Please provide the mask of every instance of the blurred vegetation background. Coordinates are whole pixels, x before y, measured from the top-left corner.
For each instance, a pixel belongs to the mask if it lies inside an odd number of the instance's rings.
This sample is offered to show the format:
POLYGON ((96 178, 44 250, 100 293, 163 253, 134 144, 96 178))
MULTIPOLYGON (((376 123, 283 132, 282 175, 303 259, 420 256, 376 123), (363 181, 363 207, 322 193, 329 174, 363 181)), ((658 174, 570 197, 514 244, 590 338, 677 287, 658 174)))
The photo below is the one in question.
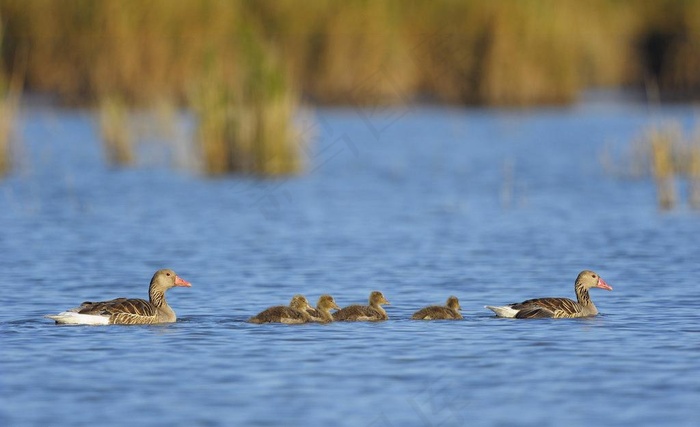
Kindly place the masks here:
POLYGON ((285 0, 232 1, 206 0, 0 0, 1 49, 0 94, 3 104, 16 102, 17 95, 11 83, 21 81, 23 91, 46 94, 65 104, 99 106, 104 138, 113 162, 129 164, 129 136, 118 131, 129 108, 168 104, 189 109, 198 117, 197 137, 206 171, 215 174, 241 170, 273 175, 299 171, 299 141, 293 129, 293 115, 302 101, 320 104, 383 105, 421 101, 439 103, 520 106, 574 102, 584 89, 619 87, 643 89, 652 97, 689 99, 700 97, 700 0, 511 0, 491 1, 463 0, 409 1, 391 0, 307 1, 285 0))

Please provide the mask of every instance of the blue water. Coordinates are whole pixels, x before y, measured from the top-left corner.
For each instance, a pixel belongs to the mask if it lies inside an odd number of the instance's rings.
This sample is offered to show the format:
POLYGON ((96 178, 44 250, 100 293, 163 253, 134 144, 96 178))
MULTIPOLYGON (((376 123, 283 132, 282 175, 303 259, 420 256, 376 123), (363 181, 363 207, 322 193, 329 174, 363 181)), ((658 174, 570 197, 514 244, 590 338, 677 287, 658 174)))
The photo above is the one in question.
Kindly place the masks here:
POLYGON ((126 170, 105 166, 93 117, 89 112, 28 108, 20 114, 14 172, 0 183, 0 425, 267 425, 430 426, 477 425, 697 425, 700 397, 700 215, 683 202, 673 212, 658 211, 651 179, 629 180, 605 171, 599 159, 606 147, 622 152, 647 125, 672 118, 689 133, 697 125, 698 107, 667 106, 649 110, 645 105, 599 102, 564 109, 498 110, 409 107, 392 110, 321 109, 308 131, 317 141, 306 153, 307 173, 294 178, 263 180, 230 177, 210 179, 188 170, 167 168, 173 153, 166 147, 145 148, 151 159, 126 170), (179 317, 176 324, 156 326, 61 327, 42 317, 88 300, 146 296, 148 281, 156 269, 170 267, 194 286, 170 290, 167 298, 179 317), (341 306, 364 302, 374 289, 385 292, 390 321, 373 324, 250 325, 244 320, 271 305, 283 304, 298 292, 315 301, 321 293, 331 293, 341 306), (615 289, 611 292, 595 289, 591 293, 602 315, 592 319, 519 321, 495 318, 483 305, 513 302, 535 296, 573 296, 573 281, 581 269, 594 269, 615 289), (442 303, 452 293, 461 299, 464 321, 419 322, 407 320, 421 306, 442 303))

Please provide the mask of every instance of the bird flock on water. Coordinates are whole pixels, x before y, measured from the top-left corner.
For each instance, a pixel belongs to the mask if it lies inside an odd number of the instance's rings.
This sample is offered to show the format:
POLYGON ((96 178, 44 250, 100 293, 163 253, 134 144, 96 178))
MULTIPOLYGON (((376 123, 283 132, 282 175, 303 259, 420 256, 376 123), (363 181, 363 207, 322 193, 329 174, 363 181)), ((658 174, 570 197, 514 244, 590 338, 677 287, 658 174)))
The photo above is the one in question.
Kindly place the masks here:
MULTIPOLYGON (((155 272, 149 286, 149 299, 121 298, 97 302, 84 302, 79 306, 57 314, 45 316, 60 324, 105 325, 116 324, 130 325, 171 323, 177 320, 175 312, 168 304, 165 297, 166 291, 173 287, 191 287, 191 283, 181 278, 172 269, 162 269, 155 272)), ((372 291, 369 296, 368 305, 351 305, 341 308, 331 295, 322 294, 314 308, 303 295, 294 295, 289 304, 270 307, 251 317, 248 322, 255 324, 272 323, 295 324, 316 322, 321 323, 352 321, 384 321, 390 319, 383 305, 391 305, 381 291, 372 291)), ((595 316, 599 312, 590 297, 589 288, 612 289, 596 272, 585 270, 578 274, 574 286, 576 300, 558 297, 536 298, 500 306, 484 306, 498 317, 522 319, 543 318, 574 318, 595 316)), ((411 316, 412 320, 459 320, 463 318, 458 297, 450 296, 444 305, 432 305, 420 309, 411 316)))

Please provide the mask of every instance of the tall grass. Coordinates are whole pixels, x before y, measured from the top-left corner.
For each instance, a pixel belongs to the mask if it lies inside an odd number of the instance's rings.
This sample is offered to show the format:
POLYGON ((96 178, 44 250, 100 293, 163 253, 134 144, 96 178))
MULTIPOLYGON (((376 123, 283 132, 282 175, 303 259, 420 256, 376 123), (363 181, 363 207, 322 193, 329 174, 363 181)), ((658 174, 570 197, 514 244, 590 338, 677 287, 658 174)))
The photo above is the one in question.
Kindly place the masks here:
POLYGON ((419 96, 446 102, 509 105, 570 102, 585 88, 594 85, 642 84, 652 77, 662 88, 687 93, 700 89, 700 2, 678 0, 623 2, 612 0, 577 1, 573 0, 434 1, 366 0, 300 2, 295 0, 222 1, 212 0, 99 0, 0 0, 0 12, 7 23, 6 58, 23 45, 31 46, 27 83, 36 90, 52 91, 73 102, 91 101, 108 86, 128 101, 146 103, 165 92, 177 101, 186 102, 193 80, 204 71, 207 53, 230 58, 233 63, 244 66, 244 57, 236 53, 238 41, 252 34, 279 57, 278 65, 291 77, 289 85, 318 102, 365 104, 407 102, 419 96), (649 48, 649 41, 661 40, 658 59, 649 48), (661 60, 659 74, 649 75, 650 62, 661 60))
POLYGON ((10 87, 6 81, 6 77, 0 75, 0 177, 6 174, 11 169, 11 152, 10 148, 13 135, 14 122, 19 98, 18 92, 10 87))
MULTIPOLYGON (((578 14, 589 15, 595 10, 584 3, 562 2, 454 2, 443 8, 426 6, 411 17, 412 27, 421 29, 411 34, 417 60, 422 64, 421 85, 441 99, 454 102, 502 105, 516 105, 571 102, 587 81, 579 68, 585 59, 583 51, 588 38, 578 32, 583 25, 578 22, 578 14)), ((603 30, 598 24, 588 22, 589 33, 594 35, 603 30)), ((602 68, 605 64, 600 62, 595 68, 602 68)))
POLYGON ((119 97, 107 95, 102 98, 99 102, 99 117, 102 139, 109 164, 120 166, 124 166, 133 164, 134 160, 133 139, 130 131, 129 116, 129 112, 127 106, 119 97))
POLYGON ((219 56, 209 58, 206 72, 199 77, 199 82, 190 95, 190 102, 198 119, 196 139, 200 148, 205 172, 214 175, 230 172, 255 173, 266 175, 279 175, 295 173, 301 169, 300 151, 298 145, 304 143, 298 136, 293 123, 294 116, 300 97, 289 82, 288 77, 273 50, 264 48, 264 43, 252 34, 247 34, 236 47, 236 53, 246 60, 234 64, 219 56))
POLYGON ((30 47, 29 82, 35 89, 52 91, 69 103, 85 103, 97 106, 106 156, 113 165, 127 165, 134 162, 134 138, 129 128, 129 111, 132 106, 153 107, 163 99, 171 99, 176 104, 190 109, 197 116, 198 128, 195 139, 202 157, 200 163, 208 174, 239 172, 273 175, 297 172, 301 165, 292 119, 299 100, 299 92, 289 79, 290 71, 272 44, 264 39, 251 14, 254 6, 246 2, 152 0, 145 2, 133 0, 106 0, 102 1, 68 0, 62 3, 42 0, 16 1, 8 0, 0 3, 2 14, 13 17, 8 21, 13 37, 9 47, 26 46, 30 47))
MULTIPOLYGON (((0 178, 9 172, 11 166, 11 145, 14 134, 15 119, 21 95, 24 75, 24 58, 21 52, 18 52, 18 57, 17 66, 13 71, 11 75, 6 74, 4 67, 0 67, 0 178)), ((0 20, 0 53, 2 53, 2 44, 4 33, 4 28, 0 20)), ((0 64, 3 63, 1 55, 0 56, 0 64)))
POLYGON ((646 129, 633 139, 625 152, 621 155, 615 156, 608 147, 601 155, 601 162, 607 173, 620 177, 638 179, 649 177, 653 179, 656 190, 658 206, 664 210, 674 209, 679 203, 678 183, 686 181, 688 205, 694 209, 700 209, 700 131, 696 130, 695 134, 691 136, 685 136, 679 123, 675 121, 670 121, 665 123, 652 126, 646 129))
POLYGON ((689 204, 694 209, 700 209, 700 132, 696 132, 689 148, 688 165, 687 173, 689 182, 689 186, 688 190, 689 194, 689 204))
MULTIPOLYGON (((677 0, 622 2, 615 0, 521 0, 483 1, 321 0, 304 3, 296 0, 99 0, 0 0, 0 15, 6 36, 2 41, 6 75, 13 75, 16 52, 27 50, 27 85, 31 90, 54 93, 67 103, 102 106, 104 124, 112 122, 111 141, 118 141, 119 120, 131 106, 149 106, 165 98, 196 113, 198 120, 197 142, 206 171, 214 175, 234 171, 273 174, 293 172, 300 168, 299 149, 291 119, 302 97, 321 103, 368 105, 407 103, 417 99, 464 104, 519 105, 572 102, 588 86, 654 84, 665 90, 700 94, 700 2, 677 0)), ((106 143, 116 163, 129 162, 128 143, 106 143)))
POLYGON ((675 127, 668 127, 664 129, 658 129, 654 128, 649 131, 648 136, 652 169, 652 174, 656 184, 658 205, 663 209, 671 209, 677 204, 677 198, 675 180, 676 167, 674 159, 674 149, 680 139, 679 130, 675 127))

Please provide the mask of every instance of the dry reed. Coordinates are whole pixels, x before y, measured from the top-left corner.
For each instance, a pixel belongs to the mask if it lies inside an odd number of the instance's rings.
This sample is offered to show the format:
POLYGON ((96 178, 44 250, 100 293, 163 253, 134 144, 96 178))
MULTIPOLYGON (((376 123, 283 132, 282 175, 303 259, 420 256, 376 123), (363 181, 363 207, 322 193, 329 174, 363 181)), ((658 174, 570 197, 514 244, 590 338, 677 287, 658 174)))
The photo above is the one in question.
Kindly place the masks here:
POLYGON ((652 169, 652 174, 656 183, 657 193, 657 198, 660 208, 665 209, 671 209, 676 205, 677 199, 675 180, 676 169, 674 159, 674 147, 679 139, 679 135, 676 128, 667 128, 663 129, 651 129, 648 135, 652 169))
MULTIPOLYGON (((11 168, 11 164, 12 152, 11 147, 14 136, 14 129, 15 119, 22 91, 24 80, 25 56, 22 52, 18 52, 18 57, 17 65, 12 74, 8 77, 4 71, 4 67, 0 67, 0 178, 8 173, 11 168)), ((0 47, 2 46, 4 30, 0 19, 0 47)), ((4 62, 2 59, 2 49, 0 49, 0 66, 4 62)))
POLYGON ((31 46, 27 83, 35 90, 55 92, 70 101, 93 100, 107 86, 129 102, 147 103, 166 92, 180 103, 186 100, 193 81, 202 73, 208 54, 233 58, 234 63, 245 66, 236 55, 236 42, 251 32, 280 56, 278 63, 290 73, 292 86, 320 102, 372 104, 403 102, 424 95, 446 102, 520 105, 572 101, 583 88, 596 85, 644 84, 649 59, 639 44, 658 32, 668 43, 658 81, 660 88, 687 92, 700 90, 700 2, 674 1, 621 2, 613 0, 528 0, 489 2, 467 1, 404 2, 397 0, 366 0, 300 2, 293 0, 230 1, 110 0, 99 1, 1 0, 0 13, 7 23, 6 58, 24 46, 31 46))
POLYGON ((689 141, 687 148, 687 167, 685 173, 688 180, 688 191, 689 205, 694 209, 700 209, 700 130, 696 130, 695 134, 689 141))
POLYGON ((606 146, 600 157, 601 163, 606 173, 619 177, 637 179, 648 177, 653 179, 657 195, 657 201, 660 208, 666 210, 675 208, 678 204, 678 194, 677 185, 680 179, 686 180, 687 184, 688 205, 694 209, 700 209, 700 130, 693 137, 687 138, 683 134, 681 124, 675 120, 663 124, 650 127, 633 139, 625 151, 620 156, 613 153, 610 146, 606 146))
POLYGON ((104 96, 99 103, 99 120, 102 139, 108 162, 112 165, 119 166, 127 166, 134 163, 133 140, 130 130, 129 113, 126 104, 116 96, 104 96))
POLYGON ((301 151, 297 144, 303 144, 294 128, 293 118, 300 96, 291 86, 284 70, 278 63, 274 51, 264 48, 264 42, 249 34, 236 48, 238 54, 246 59, 235 66, 227 62, 227 58, 215 58, 210 62, 208 71, 200 78, 200 82, 191 95, 190 101, 198 121, 196 139, 201 151, 203 169, 207 174, 216 175, 233 172, 266 175, 284 175, 298 172, 301 168, 301 151))
MULTIPOLYGON (((0 93, 0 177, 8 173, 11 167, 11 152, 10 148, 13 135, 14 120, 18 102, 17 95, 12 94, 4 88, 0 90, 5 93, 0 93)), ((1 80, 3 79, 0 75, 0 85, 4 85, 1 80)))
MULTIPOLYGON (((16 69, 15 53, 27 48, 27 86, 33 90, 54 93, 68 103, 90 103, 106 94, 118 100, 101 100, 105 123, 124 121, 126 107, 151 105, 164 97, 195 112, 199 125, 197 138, 206 172, 216 174, 236 171, 269 174, 294 172, 301 166, 291 118, 302 94, 317 102, 369 105, 409 102, 417 98, 465 104, 516 105, 572 102, 584 88, 599 85, 643 84, 647 78, 651 52, 639 47, 656 33, 669 43, 658 57, 664 60, 653 80, 663 90, 700 91, 700 2, 674 1, 621 2, 614 0, 537 0, 404 2, 399 0, 365 0, 300 2, 296 0, 225 1, 209 0, 101 0, 0 0, 4 36, 2 54, 9 70, 16 69)), ((130 162, 128 136, 117 136, 127 128, 119 125, 105 133, 110 158, 117 163, 130 162)))

